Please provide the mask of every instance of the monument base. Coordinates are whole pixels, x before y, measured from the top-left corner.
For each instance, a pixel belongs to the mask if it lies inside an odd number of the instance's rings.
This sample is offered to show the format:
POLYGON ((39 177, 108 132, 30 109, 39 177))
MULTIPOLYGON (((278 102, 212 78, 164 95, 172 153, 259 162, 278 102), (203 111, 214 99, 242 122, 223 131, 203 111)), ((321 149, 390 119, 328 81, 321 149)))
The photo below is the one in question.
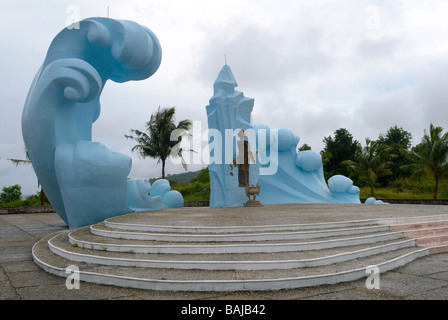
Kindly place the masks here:
POLYGON ((76 272, 83 284, 92 283, 167 292, 181 291, 189 298, 188 291, 217 292, 236 292, 245 291, 244 296, 255 297, 247 291, 267 291, 313 287, 353 281, 365 282, 367 266, 380 266, 381 274, 405 265, 414 260, 432 253, 448 252, 447 231, 436 237, 440 240, 434 248, 434 231, 439 230, 448 219, 448 214, 441 214, 439 206, 405 205, 311 204, 263 204, 261 208, 238 207, 202 208, 168 208, 159 214, 148 211, 119 216, 97 224, 46 236, 32 247, 32 255, 36 264, 46 271, 57 276, 67 278, 68 264, 73 264, 79 268, 76 272), (431 242, 417 246, 415 238, 406 239, 401 232, 391 231, 391 226, 404 230, 420 230, 427 227, 427 235, 432 234, 431 242), (187 247, 193 255, 183 259, 187 247), (309 251, 313 251, 312 257, 307 255, 309 251), (326 241, 330 236, 332 243, 326 241))
POLYGON ((260 201, 256 200, 249 200, 243 205, 246 207, 263 207, 263 206, 260 201))

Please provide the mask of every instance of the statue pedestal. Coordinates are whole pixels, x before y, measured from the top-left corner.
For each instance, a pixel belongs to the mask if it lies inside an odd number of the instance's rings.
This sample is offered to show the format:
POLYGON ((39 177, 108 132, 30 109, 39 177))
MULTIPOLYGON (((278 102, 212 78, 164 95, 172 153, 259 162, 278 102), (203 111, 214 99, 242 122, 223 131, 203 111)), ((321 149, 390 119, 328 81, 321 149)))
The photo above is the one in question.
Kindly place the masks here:
POLYGON ((260 201, 256 200, 249 200, 243 205, 246 207, 261 207, 263 206, 260 201))

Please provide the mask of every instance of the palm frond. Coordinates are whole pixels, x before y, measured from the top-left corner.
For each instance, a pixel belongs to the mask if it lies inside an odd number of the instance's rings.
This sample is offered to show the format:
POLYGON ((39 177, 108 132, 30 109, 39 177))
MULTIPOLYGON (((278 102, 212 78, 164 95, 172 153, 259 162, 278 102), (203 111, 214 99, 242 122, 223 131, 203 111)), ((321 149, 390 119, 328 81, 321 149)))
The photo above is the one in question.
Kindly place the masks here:
POLYGON ((22 164, 31 164, 31 161, 30 160, 14 159, 6 159, 12 162, 17 166, 21 165, 22 164))

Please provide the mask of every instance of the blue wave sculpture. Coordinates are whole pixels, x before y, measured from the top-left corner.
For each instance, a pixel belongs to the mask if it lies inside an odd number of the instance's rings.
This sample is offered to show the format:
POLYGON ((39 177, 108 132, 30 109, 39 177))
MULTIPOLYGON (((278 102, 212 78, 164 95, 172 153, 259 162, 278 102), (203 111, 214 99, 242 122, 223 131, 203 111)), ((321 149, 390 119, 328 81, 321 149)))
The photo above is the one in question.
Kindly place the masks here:
POLYGON ((167 180, 150 185, 147 180, 127 180, 131 167, 131 157, 115 152, 98 142, 92 142, 92 125, 100 116, 100 96, 106 82, 110 80, 120 83, 133 80, 144 80, 156 72, 161 62, 161 48, 157 37, 147 28, 131 21, 102 18, 89 18, 79 22, 79 28, 65 28, 55 37, 50 46, 46 57, 31 86, 25 104, 22 116, 22 130, 24 141, 36 174, 49 200, 59 215, 71 229, 98 222, 110 217, 133 212, 183 206, 183 196, 176 191, 171 191, 167 180))
POLYGON ((237 158, 238 148, 233 148, 234 143, 231 133, 237 134, 240 130, 244 130, 255 160, 249 167, 249 186, 260 185, 260 192, 257 198, 262 204, 300 203, 360 203, 359 195, 361 190, 353 184, 353 180, 340 175, 329 178, 327 187, 324 177, 321 155, 314 151, 304 151, 298 152, 297 148, 300 138, 287 129, 270 129, 267 125, 251 124, 251 114, 255 100, 244 97, 243 93, 235 90, 238 85, 229 66, 225 65, 220 72, 214 84, 214 94, 206 108, 209 128, 212 132, 209 143, 210 151, 210 180, 211 186, 210 207, 230 207, 243 205, 248 199, 245 188, 239 186, 239 169, 230 165, 228 160, 237 158), (225 147, 229 142, 229 136, 231 148, 225 147), (253 132, 252 138, 248 132, 253 132), (221 138, 221 142, 216 141, 221 138))

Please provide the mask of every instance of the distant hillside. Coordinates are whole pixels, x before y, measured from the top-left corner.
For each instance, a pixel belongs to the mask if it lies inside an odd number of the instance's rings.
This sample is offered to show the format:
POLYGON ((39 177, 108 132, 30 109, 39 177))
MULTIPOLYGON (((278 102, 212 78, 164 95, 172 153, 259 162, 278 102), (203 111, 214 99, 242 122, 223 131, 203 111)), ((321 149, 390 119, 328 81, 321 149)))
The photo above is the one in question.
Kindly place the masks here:
MULTIPOLYGON (((199 171, 182 173, 178 174, 168 175, 166 177, 167 180, 174 180, 181 183, 184 182, 188 182, 193 178, 197 177, 201 170, 197 170, 199 171)), ((159 179, 161 179, 161 177, 157 178, 153 178, 149 180, 152 185, 153 183, 153 182, 159 179)))

